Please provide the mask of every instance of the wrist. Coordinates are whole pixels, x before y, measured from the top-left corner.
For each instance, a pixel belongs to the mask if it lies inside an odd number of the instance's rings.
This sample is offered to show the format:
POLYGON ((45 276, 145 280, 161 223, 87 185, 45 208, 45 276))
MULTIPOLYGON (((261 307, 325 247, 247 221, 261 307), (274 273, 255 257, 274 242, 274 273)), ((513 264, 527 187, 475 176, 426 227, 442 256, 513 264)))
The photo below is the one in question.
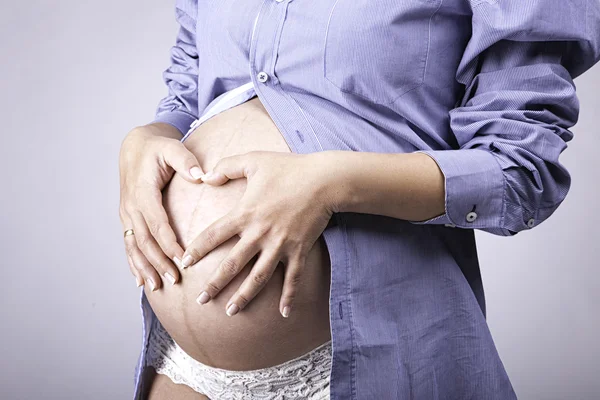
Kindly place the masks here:
POLYGON ((180 140, 182 137, 182 135, 178 128, 168 123, 162 122, 154 122, 145 125, 134 128, 131 133, 135 135, 138 134, 149 136, 170 138, 180 140))
POLYGON ((351 205, 355 201, 355 185, 356 183, 352 176, 356 176, 353 170, 357 164, 355 158, 357 154, 353 151, 333 150, 311 153, 308 155, 315 158, 310 162, 318 168, 320 177, 317 192, 318 198, 324 199, 328 208, 334 213, 344 212, 350 209, 351 205))
POLYGON ((121 152, 126 154, 129 153, 137 153, 146 144, 157 139, 159 140, 166 139, 175 139, 179 141, 181 136, 176 128, 166 123, 152 123, 146 125, 134 127, 123 139, 121 145, 121 152))

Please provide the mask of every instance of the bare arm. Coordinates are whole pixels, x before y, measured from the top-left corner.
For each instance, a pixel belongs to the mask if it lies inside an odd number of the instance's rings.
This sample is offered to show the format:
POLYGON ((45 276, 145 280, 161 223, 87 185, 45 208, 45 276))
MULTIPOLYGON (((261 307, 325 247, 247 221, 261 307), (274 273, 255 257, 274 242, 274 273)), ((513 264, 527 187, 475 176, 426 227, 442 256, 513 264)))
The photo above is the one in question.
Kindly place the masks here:
POLYGON ((417 153, 388 154, 383 153, 342 151, 329 151, 314 154, 328 159, 327 163, 329 170, 327 174, 332 180, 329 185, 331 189, 332 203, 337 207, 334 212, 352 212, 383 215, 405 220, 418 221, 429 219, 444 213, 444 176, 434 160, 425 154, 417 153))

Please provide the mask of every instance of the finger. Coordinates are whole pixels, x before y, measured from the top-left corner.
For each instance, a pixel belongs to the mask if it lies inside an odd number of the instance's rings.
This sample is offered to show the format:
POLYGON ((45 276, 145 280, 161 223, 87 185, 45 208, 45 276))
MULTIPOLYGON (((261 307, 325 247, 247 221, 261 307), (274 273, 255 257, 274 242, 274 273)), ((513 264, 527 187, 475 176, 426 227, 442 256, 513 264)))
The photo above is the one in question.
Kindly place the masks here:
POLYGON ((285 269, 283 286, 279 309, 282 316, 286 318, 288 317, 294 302, 300 281, 301 277, 301 272, 305 265, 305 256, 298 254, 289 259, 285 269))
MULTIPOLYGON (((175 284, 179 276, 178 271, 171 260, 165 255, 147 227, 146 222, 143 216, 140 212, 136 212, 130 214, 134 227, 136 243, 138 248, 143 254, 147 260, 158 273, 173 286, 175 284)), ((158 287, 160 287, 161 282, 160 279, 157 283, 158 287)), ((135 257, 133 262, 136 262, 135 257)))
POLYGON ((204 288, 196 300, 200 304, 205 304, 213 298, 239 274, 256 254, 259 250, 259 246, 256 240, 243 237, 235 245, 225 259, 222 260, 218 267, 213 273, 204 286, 204 288))
MULTIPOLYGON (((125 240, 125 250, 127 257, 131 273, 135 276, 137 287, 143 286, 144 281, 140 273, 137 269, 130 255, 131 250, 127 247, 135 243, 135 239, 129 235, 124 238, 125 240)), ((133 226, 130 219, 124 210, 124 206, 120 206, 119 211, 121 222, 122 222, 123 232, 133 226)))
MULTIPOLYGON (((184 252, 183 248, 178 243, 177 238, 171 226, 166 212, 163 206, 162 193, 159 189, 155 189, 145 197, 148 199, 140 210, 145 220, 150 232, 157 242, 164 254, 172 260, 178 268, 181 268, 181 258, 184 252)), ((178 270, 175 269, 170 272, 177 280, 179 274, 178 270)))
POLYGON ((226 305, 226 312, 228 316, 232 316, 244 309, 247 305, 264 287, 270 279, 278 265, 280 259, 278 251, 265 251, 263 250, 256 264, 254 264, 251 271, 237 291, 226 305))
POLYGON ((139 249, 134 235, 125 237, 127 256, 131 259, 131 263, 140 276, 143 280, 145 285, 146 283, 152 292, 158 289, 158 282, 160 282, 160 278, 158 274, 139 249))
POLYGON ((222 185, 229 180, 234 179, 247 178, 250 174, 251 167, 253 166, 253 162, 252 162, 256 155, 253 151, 248 153, 225 157, 219 160, 212 170, 207 172, 202 178, 203 182, 216 186, 222 185))
POLYGON ((194 154, 190 151, 180 141, 170 141, 169 145, 164 147, 163 154, 165 163, 170 166, 186 180, 195 183, 200 183, 199 179, 204 174, 197 159, 194 154))
POLYGON ((182 259, 182 268, 186 268, 196 263, 212 250, 236 234, 240 232, 242 223, 241 218, 234 212, 230 212, 207 227, 198 235, 186 249, 182 259))
POLYGON ((137 287, 139 287, 143 285, 144 281, 140 274, 137 270, 132 259, 128 254, 127 256, 128 262, 130 269, 131 272, 134 276, 136 280, 137 287))

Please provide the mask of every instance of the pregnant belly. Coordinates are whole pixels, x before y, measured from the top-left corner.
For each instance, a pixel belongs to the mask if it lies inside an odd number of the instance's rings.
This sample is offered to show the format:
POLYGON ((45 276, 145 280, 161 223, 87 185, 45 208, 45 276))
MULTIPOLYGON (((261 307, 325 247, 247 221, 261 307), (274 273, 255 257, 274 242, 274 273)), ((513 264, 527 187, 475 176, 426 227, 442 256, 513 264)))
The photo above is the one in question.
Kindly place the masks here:
MULTIPOLYGON (((278 308, 283 282, 283 266, 281 262, 269 282, 244 310, 230 318, 225 312, 225 305, 249 273, 255 261, 256 256, 231 283, 207 304, 201 305, 195 302, 202 286, 240 238, 236 235, 212 251, 196 264, 182 271, 181 281, 173 287, 165 281, 162 288, 154 292, 145 289, 149 301, 158 318, 172 337, 190 356, 207 365, 232 370, 246 370, 263 368, 281 363, 301 355, 330 339, 329 316, 330 257, 322 234, 315 243, 307 257, 305 272, 293 309, 288 318, 282 318, 278 308)), ((184 145, 195 155, 204 171, 211 169, 221 158, 256 150, 290 152, 288 145, 257 97, 251 100, 221 113, 202 124, 184 141, 184 145)), ((204 183, 194 184, 184 180, 176 174, 163 192, 163 203, 180 244, 185 249, 198 234, 213 222, 226 214, 234 207, 245 191, 246 179, 236 179, 216 188, 204 183)))

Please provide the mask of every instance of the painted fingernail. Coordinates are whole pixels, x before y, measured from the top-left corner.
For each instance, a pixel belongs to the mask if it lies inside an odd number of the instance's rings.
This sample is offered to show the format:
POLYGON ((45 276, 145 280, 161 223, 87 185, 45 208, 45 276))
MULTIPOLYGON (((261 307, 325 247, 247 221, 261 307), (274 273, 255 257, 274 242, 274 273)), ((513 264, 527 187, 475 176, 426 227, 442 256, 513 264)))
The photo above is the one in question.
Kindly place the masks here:
POLYGON ((155 291, 156 289, 156 284, 153 279, 154 278, 147 278, 147 280, 150 286, 151 292, 155 291))
POLYGON ((179 257, 174 257, 173 260, 176 265, 179 269, 182 269, 183 268, 182 264, 181 259, 177 258, 179 257))
POLYGON ((136 277, 136 283, 138 288, 142 286, 144 282, 143 281, 140 277, 136 277))
POLYGON ((188 267, 192 264, 193 260, 192 256, 188 255, 186 255, 183 259, 182 263, 183 267, 181 268, 185 268, 188 267))
POLYGON ((165 279, 168 280, 173 286, 175 283, 175 278, 170 273, 166 272, 164 275, 165 279))
POLYGON ((238 313, 239 309, 239 307, 234 303, 232 303, 227 309, 226 313, 228 316, 232 316, 238 313))
POLYGON ((204 304, 208 302, 210 299, 210 298, 209 294, 205 291, 203 291, 198 297, 196 301, 200 304, 204 304))
POLYGON ((190 175, 195 179, 200 179, 202 176, 202 170, 198 167, 195 166, 190 169, 190 175))
POLYGON ((283 317, 287 318, 289 316, 290 310, 290 306, 285 306, 282 312, 283 317))

